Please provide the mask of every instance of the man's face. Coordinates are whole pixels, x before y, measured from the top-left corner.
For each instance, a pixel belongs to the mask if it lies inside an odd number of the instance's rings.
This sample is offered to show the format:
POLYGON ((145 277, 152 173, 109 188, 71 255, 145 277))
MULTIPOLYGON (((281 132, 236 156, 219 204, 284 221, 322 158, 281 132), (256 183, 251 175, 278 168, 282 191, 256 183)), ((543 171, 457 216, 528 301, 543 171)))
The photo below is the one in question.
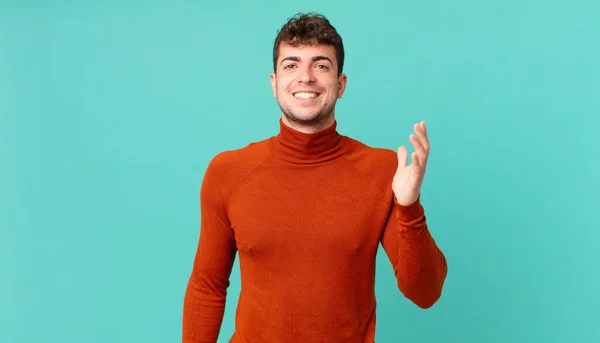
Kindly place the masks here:
POLYGON ((307 45, 295 47, 283 43, 279 49, 279 55, 276 67, 276 73, 271 73, 271 80, 272 90, 284 115, 291 121, 303 126, 317 126, 331 120, 334 114, 334 109, 337 99, 342 97, 346 84, 346 75, 338 75, 338 67, 334 47, 329 45, 307 45))

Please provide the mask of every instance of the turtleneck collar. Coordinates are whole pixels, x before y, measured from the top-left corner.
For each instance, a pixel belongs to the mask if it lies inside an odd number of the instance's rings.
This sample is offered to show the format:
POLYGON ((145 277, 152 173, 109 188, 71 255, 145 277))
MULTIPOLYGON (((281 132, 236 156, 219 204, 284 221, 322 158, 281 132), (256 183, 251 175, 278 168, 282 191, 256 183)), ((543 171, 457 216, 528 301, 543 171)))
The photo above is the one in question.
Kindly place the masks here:
POLYGON ((320 131, 313 133, 304 133, 296 130, 286 125, 280 117, 279 121, 280 129, 279 134, 272 139, 272 147, 275 154, 281 159, 291 163, 304 164, 319 163, 331 160, 340 157, 343 153, 343 147, 344 137, 337 132, 337 120, 330 126, 320 131))

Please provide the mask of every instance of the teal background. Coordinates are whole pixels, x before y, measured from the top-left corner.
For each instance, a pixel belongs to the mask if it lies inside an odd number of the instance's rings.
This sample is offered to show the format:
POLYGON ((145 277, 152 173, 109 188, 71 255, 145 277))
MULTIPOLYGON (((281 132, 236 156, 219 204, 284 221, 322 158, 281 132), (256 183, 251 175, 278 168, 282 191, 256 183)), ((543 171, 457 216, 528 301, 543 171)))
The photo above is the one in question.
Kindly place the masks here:
MULTIPOLYGON (((280 26, 297 11, 317 11, 326 15, 345 39, 348 88, 337 109, 340 132, 371 145, 393 149, 407 142, 412 124, 423 119, 428 125, 432 147, 422 198, 432 233, 449 261, 449 274, 442 298, 429 310, 418 309, 396 290, 392 270, 381 248, 377 263, 378 342, 600 342, 600 219, 600 137, 600 2, 594 0, 484 1, 452 1, 287 2, 123 1, 102 2, 14 1, 0 4, 0 342, 180 342, 182 302, 199 234, 199 190, 205 168, 214 154, 277 134, 279 111, 269 86, 272 42, 280 26)), ((239 285, 239 270, 236 262, 220 342, 226 342, 232 332, 239 285)))

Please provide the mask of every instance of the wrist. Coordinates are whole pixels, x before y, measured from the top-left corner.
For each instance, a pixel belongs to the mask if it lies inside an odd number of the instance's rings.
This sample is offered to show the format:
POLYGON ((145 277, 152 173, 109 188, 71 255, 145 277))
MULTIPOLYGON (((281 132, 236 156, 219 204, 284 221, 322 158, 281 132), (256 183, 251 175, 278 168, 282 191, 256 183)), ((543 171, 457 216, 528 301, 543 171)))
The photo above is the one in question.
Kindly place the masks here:
POLYGON ((420 199, 420 194, 413 202, 409 203, 403 203, 399 202, 397 198, 394 196, 394 203, 396 214, 398 219, 403 222, 407 222, 416 220, 421 219, 424 215, 424 210, 421 204, 420 199))

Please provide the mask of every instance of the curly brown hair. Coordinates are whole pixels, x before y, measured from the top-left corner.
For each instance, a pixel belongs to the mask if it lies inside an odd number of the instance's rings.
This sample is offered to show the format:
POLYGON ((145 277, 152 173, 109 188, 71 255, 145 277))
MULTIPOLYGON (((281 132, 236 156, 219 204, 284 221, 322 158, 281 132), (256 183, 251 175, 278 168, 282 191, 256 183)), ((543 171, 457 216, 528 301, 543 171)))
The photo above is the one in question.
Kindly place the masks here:
POLYGON ((273 49, 273 63, 274 71, 276 71, 277 62, 279 55, 279 46, 284 43, 294 46, 324 44, 333 46, 336 52, 336 57, 338 65, 338 75, 342 74, 344 62, 344 49, 342 39, 335 28, 331 25, 328 19, 323 15, 315 13, 298 13, 287 21, 278 32, 275 41, 273 49))

